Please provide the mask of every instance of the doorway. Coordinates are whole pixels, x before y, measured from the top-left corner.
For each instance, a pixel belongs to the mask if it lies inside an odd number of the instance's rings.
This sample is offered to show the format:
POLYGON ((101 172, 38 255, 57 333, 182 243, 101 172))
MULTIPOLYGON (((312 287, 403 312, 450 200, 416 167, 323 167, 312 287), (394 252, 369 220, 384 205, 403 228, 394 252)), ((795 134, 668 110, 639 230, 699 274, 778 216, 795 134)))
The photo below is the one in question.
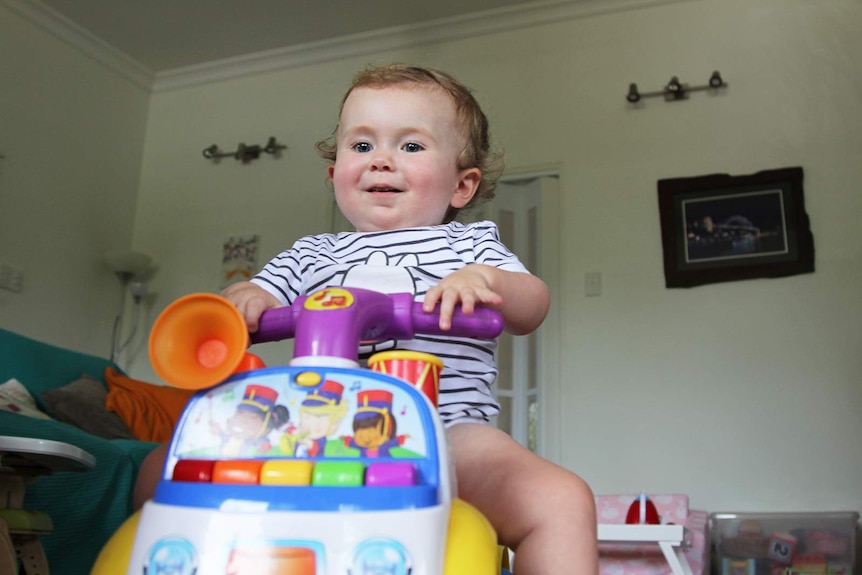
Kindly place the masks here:
POLYGON ((551 294, 551 310, 543 324, 536 332, 523 336, 502 335, 498 340, 497 358, 499 370, 495 393, 502 410, 494 423, 529 449, 552 461, 559 462, 560 446, 560 345, 559 288, 560 264, 559 252, 560 228, 558 215, 560 211, 558 175, 550 173, 504 178, 499 182, 494 200, 466 213, 463 221, 491 220, 497 223, 502 241, 513 251, 530 271, 540 277, 548 284, 551 294))

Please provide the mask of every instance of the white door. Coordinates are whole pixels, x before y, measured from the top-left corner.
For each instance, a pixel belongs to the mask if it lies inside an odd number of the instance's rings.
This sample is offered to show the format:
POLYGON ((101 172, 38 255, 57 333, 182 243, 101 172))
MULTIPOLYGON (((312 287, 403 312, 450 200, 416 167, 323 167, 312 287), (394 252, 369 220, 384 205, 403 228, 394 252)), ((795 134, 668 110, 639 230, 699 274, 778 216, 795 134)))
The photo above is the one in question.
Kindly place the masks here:
MULTIPOLYGON (((498 355, 499 373, 495 392, 502 410, 495 423, 530 450, 556 462, 559 455, 559 317, 552 302, 552 310, 542 327, 535 333, 516 337, 504 333, 499 339, 498 355)), ((559 273, 559 226, 555 215, 559 213, 558 180, 556 176, 537 176, 500 181, 493 201, 471 212, 466 220, 490 219, 497 223, 503 241, 521 260, 529 270, 547 282, 554 302, 558 295, 557 280, 559 273)))

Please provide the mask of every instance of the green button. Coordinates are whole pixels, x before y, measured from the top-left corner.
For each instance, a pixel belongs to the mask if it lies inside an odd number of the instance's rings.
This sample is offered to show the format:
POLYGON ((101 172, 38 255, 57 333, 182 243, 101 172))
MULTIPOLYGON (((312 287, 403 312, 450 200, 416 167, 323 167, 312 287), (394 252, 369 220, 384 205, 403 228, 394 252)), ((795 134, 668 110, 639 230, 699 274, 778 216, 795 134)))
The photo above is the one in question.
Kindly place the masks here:
POLYGON ((315 464, 312 476, 312 485, 317 486, 340 486, 349 487, 362 486, 364 482, 365 467, 363 463, 359 462, 320 462, 315 464))

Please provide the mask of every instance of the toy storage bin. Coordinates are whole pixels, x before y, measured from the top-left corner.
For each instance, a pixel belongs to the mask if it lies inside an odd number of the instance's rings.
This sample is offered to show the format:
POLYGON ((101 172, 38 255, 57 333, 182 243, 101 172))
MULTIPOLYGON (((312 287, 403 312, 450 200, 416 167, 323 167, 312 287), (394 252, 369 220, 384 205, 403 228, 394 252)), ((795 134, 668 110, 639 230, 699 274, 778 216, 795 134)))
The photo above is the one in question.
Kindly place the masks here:
POLYGON ((788 512, 784 513, 712 513, 709 518, 713 557, 713 575, 851 575, 855 566, 856 530, 859 514, 855 512, 788 512))

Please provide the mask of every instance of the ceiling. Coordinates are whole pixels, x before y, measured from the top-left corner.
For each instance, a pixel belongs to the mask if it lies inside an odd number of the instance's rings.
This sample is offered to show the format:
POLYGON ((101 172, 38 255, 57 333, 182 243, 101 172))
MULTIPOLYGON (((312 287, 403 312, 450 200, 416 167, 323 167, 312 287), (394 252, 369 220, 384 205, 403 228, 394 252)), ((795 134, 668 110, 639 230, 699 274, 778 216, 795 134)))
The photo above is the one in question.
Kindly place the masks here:
POLYGON ((541 0, 373 0, 363 2, 352 0, 33 0, 42 4, 138 62, 155 73, 256 53, 325 41, 333 38, 366 34, 388 28, 409 26, 447 18, 456 19, 475 12, 494 11, 525 4, 548 4, 541 0))

